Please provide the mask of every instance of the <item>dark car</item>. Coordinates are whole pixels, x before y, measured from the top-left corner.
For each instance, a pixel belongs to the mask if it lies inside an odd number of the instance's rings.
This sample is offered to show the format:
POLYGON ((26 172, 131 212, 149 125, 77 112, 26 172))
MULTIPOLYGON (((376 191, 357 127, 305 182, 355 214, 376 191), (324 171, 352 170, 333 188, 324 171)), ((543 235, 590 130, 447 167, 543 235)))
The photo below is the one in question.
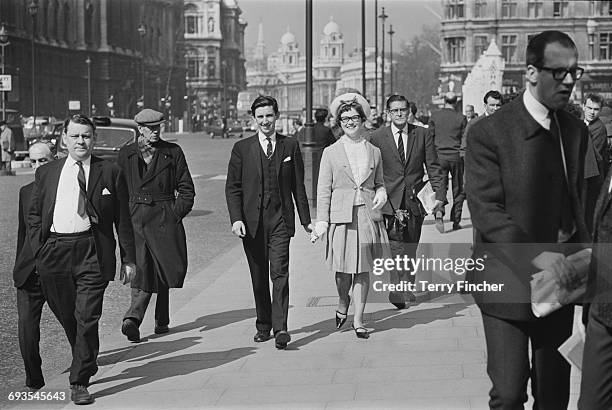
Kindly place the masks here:
MULTIPOLYGON (((92 154, 101 158, 113 161, 116 161, 121 148, 137 140, 138 130, 136 122, 131 119, 100 117, 94 117, 93 119, 96 126, 96 139, 92 154)), ((53 134, 50 138, 55 138, 56 142, 56 157, 61 158, 67 156, 67 148, 63 142, 61 137, 63 124, 61 123, 54 127, 53 134)))

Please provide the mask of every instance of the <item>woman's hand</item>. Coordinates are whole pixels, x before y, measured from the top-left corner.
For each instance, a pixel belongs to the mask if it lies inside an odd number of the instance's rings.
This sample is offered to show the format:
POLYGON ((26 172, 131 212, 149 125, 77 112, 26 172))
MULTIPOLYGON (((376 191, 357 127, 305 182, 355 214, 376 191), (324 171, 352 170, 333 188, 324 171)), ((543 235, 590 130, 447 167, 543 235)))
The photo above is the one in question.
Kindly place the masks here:
POLYGON ((384 189, 379 189, 376 193, 374 198, 373 201, 373 210, 377 210, 382 208, 387 201, 387 197, 386 192, 384 189))
POLYGON ((328 223, 324 221, 317 221, 315 225, 314 229, 311 235, 311 242, 313 243, 320 238, 321 238, 326 234, 328 227, 328 223))

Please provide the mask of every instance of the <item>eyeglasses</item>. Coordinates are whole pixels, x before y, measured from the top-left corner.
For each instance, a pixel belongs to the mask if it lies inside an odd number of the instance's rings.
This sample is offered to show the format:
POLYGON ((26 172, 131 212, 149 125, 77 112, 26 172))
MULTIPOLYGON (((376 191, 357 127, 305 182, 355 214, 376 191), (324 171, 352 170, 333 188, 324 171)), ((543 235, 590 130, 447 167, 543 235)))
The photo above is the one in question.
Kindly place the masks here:
POLYGON ((553 78, 558 81, 561 81, 565 79, 568 73, 569 73, 574 81, 575 81, 581 78, 585 70, 581 67, 562 68, 553 68, 542 66, 544 67, 535 67, 541 70, 547 71, 551 72, 553 78))
POLYGON ((347 124, 350 122, 348 121, 357 122, 361 120, 361 116, 359 115, 353 115, 355 116, 345 117, 340 117, 340 119, 341 123, 346 124, 347 124))
POLYGON ((47 158, 41 158, 39 159, 30 159, 30 162, 33 164, 37 163, 42 164, 49 162, 49 159, 47 158))
POLYGON ((408 107, 404 108, 388 109, 389 113, 396 115, 404 114, 408 112, 408 107))

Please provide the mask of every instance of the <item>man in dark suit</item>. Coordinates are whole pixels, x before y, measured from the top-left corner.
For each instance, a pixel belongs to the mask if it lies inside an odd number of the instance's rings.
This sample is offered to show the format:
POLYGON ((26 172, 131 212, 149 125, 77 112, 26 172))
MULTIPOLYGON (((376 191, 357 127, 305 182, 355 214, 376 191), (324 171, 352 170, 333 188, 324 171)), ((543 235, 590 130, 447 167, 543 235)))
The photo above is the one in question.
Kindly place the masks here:
POLYGON ((545 317, 536 318, 532 312, 530 282, 532 274, 544 270, 557 274, 562 284, 575 283, 577 273, 565 257, 591 242, 584 218, 584 161, 588 139, 586 126, 563 109, 577 80, 584 71, 577 66, 578 52, 570 37, 560 31, 545 31, 533 37, 528 45, 526 55, 527 88, 522 95, 504 106, 493 115, 478 121, 470 130, 467 141, 466 162, 467 196, 475 233, 474 258, 483 258, 484 268, 473 270, 473 282, 504 285, 501 292, 472 292, 482 314, 487 350, 487 371, 492 383, 489 405, 491 409, 522 409, 527 399, 527 382, 530 377, 535 408, 561 410, 568 406, 570 366, 556 349, 572 334, 573 306, 565 306, 545 317))
POLYGON ((99 349, 98 323, 101 315, 104 292, 109 281, 114 279, 116 269, 114 228, 118 235, 122 262, 121 277, 131 278, 135 272, 134 237, 129 214, 127 187, 119 166, 91 155, 95 139, 95 126, 89 118, 80 113, 65 120, 62 137, 69 154, 66 158, 49 163, 37 169, 28 216, 30 240, 42 288, 49 305, 66 331, 69 339, 74 341, 70 371, 71 399, 77 404, 89 404, 94 401, 87 389, 90 377, 97 372, 97 357, 99 349))
MULTIPOLYGON (((41 288, 39 276, 36 270, 34 255, 29 240, 27 218, 34 181, 20 188, 19 197, 19 206, 18 229, 16 258, 13 273, 14 284, 17 290, 18 333, 20 350, 24 362, 26 377, 26 387, 36 391, 45 385, 41 367, 42 362, 39 351, 40 331, 40 320, 43 306, 46 300, 41 288)), ((53 155, 48 145, 44 143, 36 143, 29 147, 29 158, 34 171, 40 166, 53 160, 53 155)), ((74 338, 70 339, 72 335, 68 335, 70 344, 74 346, 74 338)))
MULTIPOLYGON (((462 151, 461 153, 462 140, 467 122, 465 116, 455 110, 455 106, 457 102, 457 96, 453 92, 449 92, 444 96, 445 106, 441 109, 433 113, 429 121, 429 127, 435 135, 434 140, 439 162, 441 167, 444 180, 444 186, 448 188, 448 176, 450 172, 452 182, 453 204, 451 210, 450 220, 453 224, 453 230, 461 229, 461 218, 463 202, 465 199, 465 194, 463 186, 464 161, 462 151)), ((440 233, 444 233, 444 225, 443 221, 444 207, 442 207, 435 213, 436 227, 440 233)))
POLYGON ((126 178, 129 194, 132 224, 135 236, 137 273, 131 284, 131 303, 122 323, 122 332, 131 341, 137 342, 141 340, 139 329, 153 292, 157 294, 155 313, 155 334, 161 334, 169 332, 169 288, 182 288, 188 264, 186 237, 182 220, 192 210, 195 193, 193 182, 182 149, 176 144, 165 141, 161 138, 162 125, 165 121, 163 113, 150 109, 144 109, 135 116, 134 120, 138 124, 139 136, 137 141, 122 148, 119 154, 118 163, 126 178))
POLYGON ((307 232, 312 232, 309 206, 303 181, 304 175, 303 164, 298 142, 275 132, 275 124, 279 114, 277 100, 268 96, 259 96, 253 102, 251 110, 258 129, 257 134, 236 143, 233 147, 228 167, 225 192, 233 233, 242 239, 250 270, 257 314, 255 342, 264 342, 270 338, 270 330, 274 331, 277 349, 285 349, 290 339, 287 329, 287 320, 289 297, 289 242, 295 231, 294 199, 302 225, 307 232), (270 294, 268 276, 272 281, 272 300, 270 294))
MULTIPOLYGON (((382 156, 384 179, 388 197, 388 201, 382 209, 387 227, 391 226, 394 216, 395 210, 405 210, 410 214, 401 241, 390 240, 392 255, 406 255, 410 258, 415 258, 424 218, 426 213, 416 194, 424 187, 424 167, 426 165, 430 183, 436 194, 436 206, 441 207, 445 198, 446 191, 431 132, 426 128, 408 123, 409 111, 409 103, 403 95, 391 95, 387 101, 386 106, 392 121, 391 126, 380 128, 372 134, 370 142, 379 148, 382 156)), ((414 301, 414 295, 409 295, 391 292, 388 300, 399 309, 405 308, 408 301, 414 301)), ((403 281, 415 282, 415 272, 392 270, 392 283, 403 281)))
MULTIPOLYGON (((324 148, 336 142, 336 138, 335 138, 331 128, 324 125, 328 115, 328 110, 320 108, 315 110, 315 123, 313 127, 313 137, 314 141, 318 147, 324 148)), ((296 135, 300 144, 304 143, 305 133, 305 129, 301 128, 299 132, 296 135)))

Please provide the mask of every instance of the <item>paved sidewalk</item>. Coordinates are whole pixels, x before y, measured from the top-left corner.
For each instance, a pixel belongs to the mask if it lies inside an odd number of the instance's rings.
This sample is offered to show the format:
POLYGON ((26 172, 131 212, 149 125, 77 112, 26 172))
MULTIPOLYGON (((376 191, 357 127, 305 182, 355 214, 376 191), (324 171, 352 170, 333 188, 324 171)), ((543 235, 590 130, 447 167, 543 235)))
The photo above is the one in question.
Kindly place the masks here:
MULTIPOLYGON (((131 344, 119 333, 101 340, 100 369, 90 388, 96 400, 92 408, 215 408, 344 409, 486 409, 490 384, 485 371, 486 352, 479 311, 469 296, 453 295, 436 298, 401 311, 395 309, 388 303, 370 303, 367 307, 369 326, 373 331, 369 340, 358 340, 350 329, 350 317, 343 331, 336 331, 333 318, 337 300, 333 277, 324 267, 322 243, 311 245, 301 227, 291 244, 289 329, 293 339, 286 351, 276 351, 273 340, 259 344, 253 342, 255 312, 247 264, 240 242, 187 282, 184 289, 171 291, 171 305, 180 299, 181 309, 172 312, 171 332, 161 337, 153 334, 150 308, 140 331, 144 338, 140 344, 131 344)), ((473 235, 468 220, 464 220, 465 229, 440 235, 434 228, 433 221, 427 220, 423 230, 422 243, 470 243, 473 235)), ((50 380, 44 391, 67 390, 67 372, 50 380)), ((571 408, 575 408, 578 379, 573 375, 571 408)), ((50 402, 27 402, 29 406, 50 408, 50 402)), ((75 408, 70 402, 54 403, 57 408, 75 408)))

